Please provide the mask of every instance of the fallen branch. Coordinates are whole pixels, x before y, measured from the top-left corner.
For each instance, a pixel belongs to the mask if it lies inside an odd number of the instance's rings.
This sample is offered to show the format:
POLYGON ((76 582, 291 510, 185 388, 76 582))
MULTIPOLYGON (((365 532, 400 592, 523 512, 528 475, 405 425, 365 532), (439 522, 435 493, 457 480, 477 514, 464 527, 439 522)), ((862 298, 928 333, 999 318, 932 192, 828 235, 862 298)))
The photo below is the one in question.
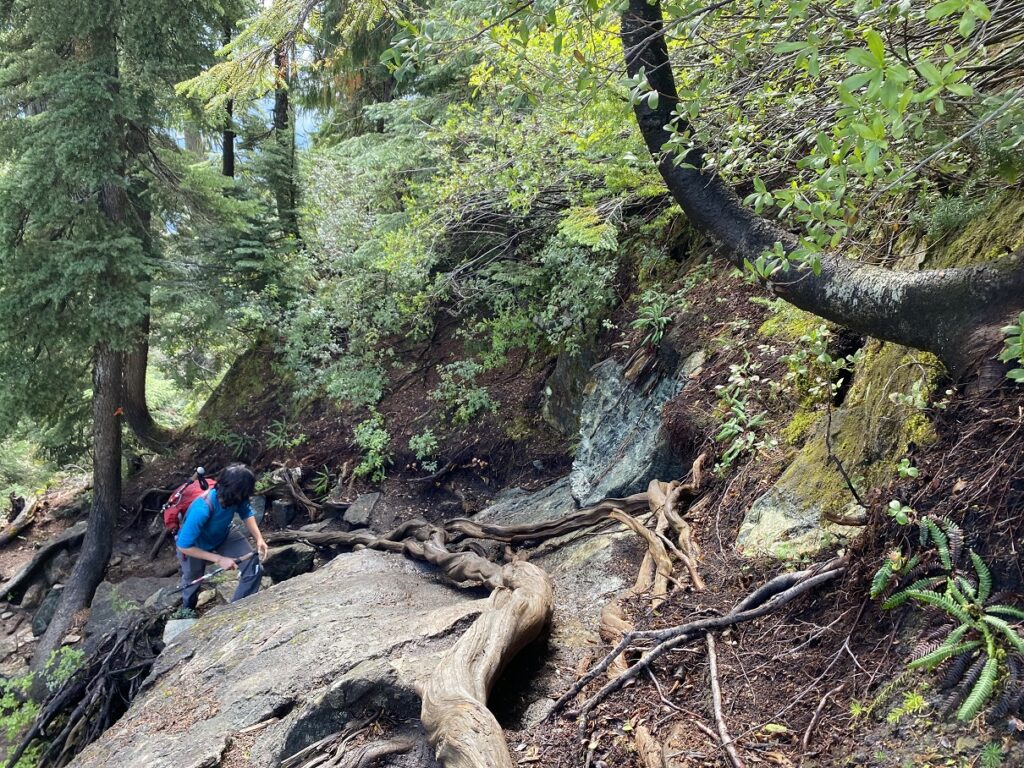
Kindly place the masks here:
POLYGON ((846 569, 846 558, 836 558, 807 570, 778 576, 748 595, 725 615, 697 620, 686 624, 661 629, 630 632, 597 664, 571 686, 556 702, 547 717, 551 718, 582 691, 584 687, 607 670, 614 660, 638 641, 655 642, 654 646, 645 652, 641 658, 624 672, 604 685, 600 690, 587 700, 575 715, 585 722, 587 715, 595 706, 636 676, 666 652, 700 637, 709 631, 753 620, 773 612, 798 597, 843 574, 846 569))
POLYGON ((664 751, 661 744, 656 740, 645 725, 639 725, 635 731, 635 746, 644 768, 665 768, 664 751))
POLYGON ((828 692, 822 697, 803 735, 801 742, 801 755, 800 764, 802 765, 805 757, 808 752, 812 734, 814 729, 818 723, 829 699, 840 691, 845 686, 845 680, 828 692))
POLYGON ((729 735, 727 726, 722 708, 722 698, 717 669, 717 656, 714 637, 709 631, 706 635, 706 641, 709 663, 713 710, 719 736, 734 768, 745 768, 745 764, 740 756, 735 744, 729 735))
POLYGON ((26 590, 37 572, 54 556, 61 551, 77 546, 85 536, 87 522, 80 521, 41 548, 30 562, 20 571, 0 587, 0 595, 10 602, 20 602, 26 590))

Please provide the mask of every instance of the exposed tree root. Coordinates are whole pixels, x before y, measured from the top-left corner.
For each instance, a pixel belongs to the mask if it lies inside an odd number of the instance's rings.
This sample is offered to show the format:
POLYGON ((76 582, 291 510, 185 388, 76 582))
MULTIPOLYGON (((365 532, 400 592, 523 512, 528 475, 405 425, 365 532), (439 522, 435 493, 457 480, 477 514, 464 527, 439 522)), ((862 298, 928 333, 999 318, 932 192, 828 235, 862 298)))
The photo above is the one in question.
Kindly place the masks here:
POLYGON ((734 741, 729 734, 722 707, 722 695, 717 670, 717 655, 713 633, 709 632, 706 635, 706 642, 709 661, 709 671, 713 710, 719 736, 723 746, 734 768, 745 768, 745 764, 740 756, 734 741))
POLYGON ((13 521, 10 522, 0 533, 0 547, 4 546, 17 537, 21 532, 29 527, 35 521, 35 513, 39 503, 38 498, 30 504, 24 505, 13 521))
POLYGON ((37 768, 58 768, 67 764, 77 754, 94 741, 121 716, 141 687, 161 647, 159 633, 166 620, 166 612, 139 612, 137 616, 104 636, 98 648, 42 706, 33 724, 9 759, 7 765, 14 766, 37 738, 49 742, 37 764, 37 768), (61 729, 51 737, 51 725, 61 729))
POLYGON ((645 768, 665 768, 664 748, 653 736, 645 725, 641 725, 636 728, 635 735, 635 743, 637 752, 645 768))
POLYGON ((584 724, 590 712, 609 695, 637 676, 666 652, 699 638, 710 631, 753 620, 769 614, 798 597, 836 578, 846 572, 846 557, 838 557, 803 571, 779 575, 749 594, 723 616, 711 617, 664 629, 628 632, 603 659, 578 680, 557 700, 548 717, 552 717, 560 711, 592 681, 606 672, 615 659, 639 643, 650 646, 636 663, 607 683, 585 702, 575 714, 584 724))
POLYGON ((30 562, 0 587, 0 592, 8 601, 19 602, 33 579, 39 571, 50 559, 61 551, 77 546, 85 536, 87 525, 86 521, 81 521, 65 531, 40 549, 30 562))
MULTIPOLYGON (((639 594, 653 590, 652 606, 660 606, 674 583, 672 554, 687 565, 695 589, 703 589, 695 564, 697 556, 687 525, 677 510, 682 499, 693 499, 695 485, 652 481, 647 492, 620 499, 611 499, 551 522, 535 525, 497 526, 459 518, 438 526, 414 519, 381 536, 365 531, 339 533, 284 531, 266 537, 273 542, 302 540, 321 547, 369 548, 400 554, 433 564, 453 583, 492 590, 486 608, 448 652, 421 689, 421 720, 444 768, 512 768, 515 764, 509 753, 502 729, 485 704, 492 687, 507 662, 543 632, 550 619, 553 601, 551 582, 545 570, 512 553, 511 545, 542 541, 617 522, 642 537, 647 545, 646 564, 630 593, 639 594), (505 564, 494 562, 481 554, 481 539, 508 544, 505 564), (653 532, 632 516, 644 510, 654 514, 655 528, 653 532), (675 533, 677 544, 667 537, 670 530, 675 533)), ((59 717, 68 716, 67 725, 45 754, 54 766, 95 739, 111 721, 110 714, 115 695, 129 702, 152 659, 133 647, 145 635, 146 622, 135 622, 136 630, 110 636, 68 687, 64 686, 47 704, 23 744, 22 749, 59 717), (124 694, 117 685, 129 686, 124 694), (123 677, 138 670, 138 676, 123 677)), ((341 748, 316 757, 316 766, 366 766, 395 750, 396 742, 386 742, 350 759, 341 748)), ((651 638, 650 634, 628 631, 618 645, 617 657, 628 647, 627 638, 651 638)), ((624 680, 637 666, 633 665, 615 679, 624 680)), ((737 610, 754 613, 754 606, 738 606, 737 610)), ((699 462, 694 471, 699 480, 699 462)))

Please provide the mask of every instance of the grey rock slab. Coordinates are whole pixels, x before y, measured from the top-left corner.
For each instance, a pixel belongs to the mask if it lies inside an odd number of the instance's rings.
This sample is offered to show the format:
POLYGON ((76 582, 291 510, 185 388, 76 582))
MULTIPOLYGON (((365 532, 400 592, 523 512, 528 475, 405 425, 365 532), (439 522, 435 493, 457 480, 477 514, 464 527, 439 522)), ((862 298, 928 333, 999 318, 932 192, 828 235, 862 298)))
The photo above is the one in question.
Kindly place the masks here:
POLYGON ((33 616, 31 624, 31 630, 33 635, 37 637, 41 636, 47 629, 56 611, 63 587, 59 585, 55 585, 46 595, 33 616))
MULTIPOLYGON (((217 765, 231 754, 233 736, 259 723, 269 724, 246 735, 244 765, 267 768, 338 729, 350 719, 379 707, 415 721, 420 702, 413 689, 480 611, 484 603, 477 592, 459 591, 442 583, 432 569, 396 555, 367 550, 339 556, 315 572, 299 576, 238 603, 215 608, 168 646, 158 659, 145 687, 124 717, 70 764, 79 768, 184 768, 188 766, 217 765)), ((420 733, 420 742, 410 755, 393 761, 394 766, 433 768, 436 764, 420 733)))
POLYGON ((680 462, 674 457, 661 428, 663 406, 679 392, 682 383, 678 376, 665 376, 648 391, 624 378, 622 366, 613 360, 605 360, 592 368, 593 377, 587 388, 580 416, 579 445, 570 476, 572 495, 583 506, 592 505, 605 498, 623 496, 644 490, 651 479, 672 480, 681 473, 680 462))
POLYGON ((295 519, 297 512, 296 506, 292 501, 283 499, 278 499, 272 502, 270 515, 272 523, 279 528, 283 528, 289 525, 295 519))
POLYGON ((199 619, 172 619, 167 621, 164 630, 162 638, 165 644, 169 644, 185 631, 197 623, 199 619))
POLYGON ((343 520, 354 528, 362 528, 371 527, 372 515, 381 497, 380 492, 375 492, 360 495, 349 507, 344 513, 343 520))
POLYGON ((116 584, 105 581, 98 586, 91 605, 89 617, 85 627, 86 641, 85 646, 88 651, 94 649, 104 634, 118 625, 125 617, 136 611, 162 590, 168 592, 177 585, 177 578, 141 577, 130 577, 116 584))

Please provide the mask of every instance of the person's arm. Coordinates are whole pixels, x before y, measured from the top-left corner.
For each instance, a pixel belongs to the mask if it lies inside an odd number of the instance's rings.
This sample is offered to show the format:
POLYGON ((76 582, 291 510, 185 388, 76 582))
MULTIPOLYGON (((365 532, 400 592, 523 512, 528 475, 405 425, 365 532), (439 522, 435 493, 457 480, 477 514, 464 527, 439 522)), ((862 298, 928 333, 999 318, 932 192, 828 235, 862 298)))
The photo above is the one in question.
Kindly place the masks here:
POLYGON ((192 546, 190 547, 178 547, 179 551, 188 556, 207 561, 212 563, 225 570, 231 570, 239 567, 234 559, 209 552, 198 547, 192 546))
POLYGON ((244 521, 247 531, 256 544, 257 552, 261 560, 266 558, 268 547, 259 529, 258 525, 254 516, 250 514, 244 521))

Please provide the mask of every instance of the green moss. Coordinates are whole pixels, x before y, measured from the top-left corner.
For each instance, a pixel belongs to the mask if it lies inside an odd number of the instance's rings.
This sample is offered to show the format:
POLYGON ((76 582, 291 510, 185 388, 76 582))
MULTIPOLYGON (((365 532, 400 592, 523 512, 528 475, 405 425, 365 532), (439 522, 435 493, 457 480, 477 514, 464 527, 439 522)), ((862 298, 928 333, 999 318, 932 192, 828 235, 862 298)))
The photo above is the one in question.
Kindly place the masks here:
POLYGON ((821 415, 815 412, 801 409, 796 412, 789 423, 780 432, 781 436, 785 442, 791 445, 798 445, 802 443, 807 435, 818 421, 821 415))
POLYGON ((1024 247, 1024 190, 1010 190, 995 200, 988 210, 978 216, 963 228, 959 235, 946 244, 937 248, 930 255, 926 266, 933 268, 943 268, 969 265, 987 261, 994 261, 1024 247))
POLYGON ((819 317, 799 309, 781 299, 777 299, 766 303, 771 313, 758 329, 758 334, 766 338, 778 338, 795 341, 810 333, 825 322, 819 317))

